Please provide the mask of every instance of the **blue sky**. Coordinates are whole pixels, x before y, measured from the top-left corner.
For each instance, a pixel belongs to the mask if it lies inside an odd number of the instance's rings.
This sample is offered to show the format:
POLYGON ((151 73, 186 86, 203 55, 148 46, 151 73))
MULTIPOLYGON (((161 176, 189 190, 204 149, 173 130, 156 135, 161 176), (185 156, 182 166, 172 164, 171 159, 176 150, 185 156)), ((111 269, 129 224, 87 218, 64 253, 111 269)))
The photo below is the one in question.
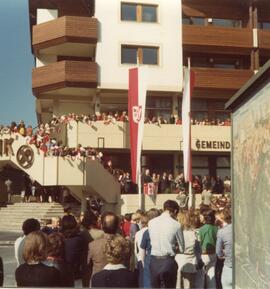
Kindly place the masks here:
POLYGON ((30 33, 28 11, 28 0, 0 0, 0 32, 1 36, 0 53, 0 124, 8 124, 12 121, 18 121, 22 119, 28 124, 36 125, 35 103, 35 99, 32 94, 31 81, 31 73, 34 61, 33 57, 31 53, 30 33))

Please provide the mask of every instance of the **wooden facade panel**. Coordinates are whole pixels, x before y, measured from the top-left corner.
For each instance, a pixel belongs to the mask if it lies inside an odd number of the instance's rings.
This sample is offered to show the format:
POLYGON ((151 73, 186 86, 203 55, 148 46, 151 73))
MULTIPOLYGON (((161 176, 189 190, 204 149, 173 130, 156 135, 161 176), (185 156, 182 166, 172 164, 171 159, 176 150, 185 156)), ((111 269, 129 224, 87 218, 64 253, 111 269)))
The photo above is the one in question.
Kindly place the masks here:
POLYGON ((41 67, 33 69, 32 74, 32 86, 34 95, 38 95, 41 93, 61 88, 70 87, 78 87, 89 88, 97 86, 97 64, 92 62, 74 61, 62 61, 54 63, 41 67))
POLYGON ((270 30, 264 30, 260 29, 258 30, 258 34, 259 48, 262 49, 270 49, 270 30))
POLYGON ((230 69, 204 68, 191 68, 195 73, 195 88, 210 89, 219 89, 238 90, 253 76, 254 72, 250 70, 230 69))
POLYGON ((234 0, 224 0, 220 1, 214 0, 182 0, 182 10, 184 15, 192 17, 216 18, 225 19, 238 19, 238 20, 246 18, 248 14, 248 5, 242 5, 240 1, 238 2, 234 0))
POLYGON ((97 64, 94 62, 65 61, 65 71, 66 75, 65 80, 70 83, 74 83, 76 87, 96 87, 97 85, 97 64))
POLYGON ((84 40, 88 43, 95 43, 97 42, 98 34, 98 25, 97 20, 96 18, 82 17, 67 16, 66 19, 66 36, 69 37, 75 37, 80 38, 82 42, 84 40))
POLYGON ((41 49, 46 48, 60 44, 68 42, 83 43, 96 43, 98 35, 97 34, 97 19, 88 17, 66 16, 37 25, 33 26, 33 35, 32 42, 35 53, 36 52, 41 49))
POLYGON ((32 31, 33 35, 32 44, 34 46, 41 43, 47 42, 51 40, 60 38, 65 36, 65 25, 66 20, 64 16, 59 18, 43 23, 33 26, 32 31))
POLYGON ((183 25, 183 44, 191 46, 192 45, 223 47, 229 47, 248 48, 252 49, 253 45, 253 38, 252 29, 242 28, 227 28, 212 26, 183 25))

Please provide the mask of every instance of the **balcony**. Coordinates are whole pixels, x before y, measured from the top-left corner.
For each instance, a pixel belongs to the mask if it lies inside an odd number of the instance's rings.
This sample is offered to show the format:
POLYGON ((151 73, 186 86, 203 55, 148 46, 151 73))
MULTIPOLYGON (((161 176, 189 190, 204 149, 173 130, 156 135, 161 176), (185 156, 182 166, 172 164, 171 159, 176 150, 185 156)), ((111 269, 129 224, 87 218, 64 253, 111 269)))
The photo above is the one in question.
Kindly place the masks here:
POLYGON ((33 33, 32 44, 35 55, 42 54, 46 54, 67 56, 90 57, 94 56, 95 48, 97 41, 98 34, 97 23, 97 19, 88 17, 65 16, 37 25, 33 26, 33 33))
MULTIPOLYGON (((129 123, 117 122, 105 125, 103 121, 96 121, 90 125, 79 122, 72 122, 68 129, 72 130, 67 133, 68 138, 67 140, 68 146, 73 147, 77 146, 79 143, 83 146, 88 146, 109 149, 130 149, 129 138, 129 123)), ((230 152, 231 148, 231 126, 218 126, 194 125, 192 128, 192 150, 200 152, 230 152)), ((145 124, 144 131, 143 146, 143 150, 154 151, 178 151, 182 150, 182 128, 180 125, 168 124, 163 125, 145 124)))
POLYGON ((33 69, 32 74, 32 86, 33 92, 35 96, 39 96, 42 94, 62 94, 62 93, 71 95, 74 91, 74 95, 78 95, 78 91, 76 91, 76 88, 81 91, 84 89, 88 90, 92 88, 96 88, 97 84, 97 64, 93 62, 79 61, 60 61, 49 65, 33 69))
POLYGON ((199 68, 195 67, 191 69, 195 72, 195 88, 204 89, 212 89, 237 90, 241 88, 254 74, 253 70, 233 69, 209 68, 199 68))
POLYGON ((202 51, 204 46, 208 52, 212 48, 213 52, 217 49, 222 50, 222 52, 241 53, 246 53, 252 49, 253 45, 253 38, 252 29, 242 28, 234 28, 210 26, 183 25, 183 43, 184 47, 189 48, 194 48, 199 45, 202 51))
MULTIPOLYGON (((258 35, 259 47, 261 50, 270 50, 270 30, 266 30, 258 29, 258 35)), ((270 54, 269 51, 268 51, 268 55, 270 54)))

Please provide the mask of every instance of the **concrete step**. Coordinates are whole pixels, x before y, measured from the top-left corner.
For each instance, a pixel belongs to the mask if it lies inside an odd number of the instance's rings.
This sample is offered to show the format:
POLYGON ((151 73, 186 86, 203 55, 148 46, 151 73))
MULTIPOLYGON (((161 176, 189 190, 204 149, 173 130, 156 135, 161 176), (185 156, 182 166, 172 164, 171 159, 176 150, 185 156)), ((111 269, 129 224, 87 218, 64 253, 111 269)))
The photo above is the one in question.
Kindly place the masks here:
MULTIPOLYGON (((11 204, 5 207, 0 208, 0 232, 21 232, 22 223, 29 218, 35 218, 41 221, 45 219, 50 219, 53 217, 62 217, 64 214, 64 209, 62 205, 58 203, 14 203, 16 204, 11 204)), ((80 206, 76 204, 70 204, 71 207, 74 214, 79 215, 80 211, 80 206)))

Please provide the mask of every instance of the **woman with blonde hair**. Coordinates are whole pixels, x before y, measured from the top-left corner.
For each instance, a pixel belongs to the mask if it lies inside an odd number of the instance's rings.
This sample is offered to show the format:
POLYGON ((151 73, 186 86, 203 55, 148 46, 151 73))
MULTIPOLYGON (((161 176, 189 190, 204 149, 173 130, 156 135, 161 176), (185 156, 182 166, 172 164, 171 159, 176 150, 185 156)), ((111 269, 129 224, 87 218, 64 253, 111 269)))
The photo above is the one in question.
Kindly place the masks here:
POLYGON ((97 273, 92 277, 92 281, 91 283, 92 287, 100 287, 127 288, 137 288, 137 278, 136 274, 128 270, 125 266, 126 261, 129 257, 131 252, 130 249, 130 242, 120 235, 110 235, 106 241, 105 246, 105 252, 108 263, 103 270, 97 273))
POLYGON ((39 231, 36 231, 29 234, 25 239, 23 251, 23 256, 25 263, 20 265, 16 270, 15 275, 18 288, 19 287, 55 287, 59 286, 60 272, 55 268, 46 266, 46 265, 42 263, 46 260, 47 254, 47 236, 43 233, 39 231))
POLYGON ((178 278, 177 288, 200 288, 196 282, 197 271, 200 270, 203 265, 201 258, 201 249, 196 230, 198 219, 197 221, 198 216, 194 212, 193 210, 186 210, 188 211, 183 211, 178 214, 178 220, 182 227, 185 241, 185 250, 183 254, 177 254, 175 258, 178 265, 178 278))

